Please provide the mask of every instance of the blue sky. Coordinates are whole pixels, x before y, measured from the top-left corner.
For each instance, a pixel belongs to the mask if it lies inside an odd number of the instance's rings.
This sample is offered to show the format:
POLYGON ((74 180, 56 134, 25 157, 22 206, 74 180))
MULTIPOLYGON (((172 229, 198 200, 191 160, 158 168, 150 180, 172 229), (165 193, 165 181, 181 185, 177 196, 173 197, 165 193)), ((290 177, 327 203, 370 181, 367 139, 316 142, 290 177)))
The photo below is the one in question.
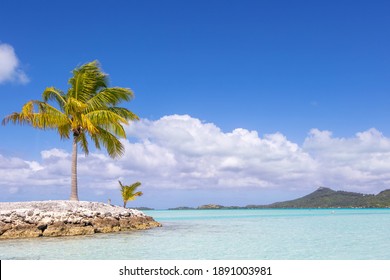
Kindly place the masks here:
MULTIPOLYGON (((133 181, 142 180, 145 195, 133 205, 146 205, 157 208, 208 203, 235 204, 266 203, 296 197, 309 192, 321 185, 339 189, 374 193, 389 187, 390 117, 390 39, 388 30, 390 26, 390 4, 386 1, 101 1, 5 1, 0 2, 0 44, 3 54, 0 58, 0 73, 1 117, 18 110, 27 100, 39 98, 46 86, 54 86, 66 90, 71 69, 96 58, 111 78, 111 85, 133 88, 136 98, 127 106, 141 117, 141 123, 129 128, 128 152, 123 159, 107 163, 105 171, 91 168, 81 175, 80 199, 118 200, 116 180, 133 181), (90 176, 95 176, 96 182, 91 183, 90 176), (103 179, 97 176, 106 173, 103 179)), ((70 142, 61 141, 54 133, 37 131, 27 127, 2 126, 0 148, 2 172, 9 175, 0 185, 3 194, 2 201, 37 199, 66 199, 68 195, 67 162, 70 151, 70 142)), ((88 167, 99 158, 107 162, 103 151, 86 159, 88 167)))

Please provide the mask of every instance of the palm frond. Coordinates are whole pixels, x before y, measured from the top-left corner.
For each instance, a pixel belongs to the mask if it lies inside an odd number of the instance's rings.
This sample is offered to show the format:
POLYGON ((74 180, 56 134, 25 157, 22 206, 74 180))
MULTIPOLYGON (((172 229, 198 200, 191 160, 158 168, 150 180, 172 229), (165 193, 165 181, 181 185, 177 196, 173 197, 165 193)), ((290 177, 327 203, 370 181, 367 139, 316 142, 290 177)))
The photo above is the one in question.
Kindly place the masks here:
POLYGON ((90 134, 90 137, 94 143, 96 148, 100 150, 101 148, 100 141, 98 135, 99 134, 90 134))
POLYGON ((11 123, 15 124, 19 124, 24 125, 24 124, 28 124, 32 123, 28 120, 30 119, 23 118, 21 115, 21 113, 13 112, 15 113, 12 113, 3 118, 2 123, 2 125, 6 125, 11 122, 11 123))
POLYGON ((68 92, 68 96, 74 98, 83 102, 86 102, 94 96, 101 89, 107 87, 107 75, 101 71, 98 61, 94 61, 89 63, 85 64, 78 68, 73 71, 73 77, 68 81, 71 86, 68 92))
POLYGON ((49 100, 56 101, 60 108, 63 108, 64 104, 65 106, 66 101, 64 98, 64 93, 60 90, 53 87, 49 87, 47 88, 46 88, 42 95, 42 98, 44 102, 48 102, 49 100))
POLYGON ((34 127, 42 129, 51 128, 55 128, 66 125, 68 121, 67 117, 60 111, 54 107, 46 103, 40 101, 32 100, 24 105, 20 113, 15 112, 5 117, 2 122, 4 125, 10 122, 16 124, 28 124, 34 127))
POLYGON ((107 110, 111 111, 126 119, 127 120, 135 121, 139 120, 139 117, 135 114, 129 110, 125 108, 119 107, 109 107, 107 110))
POLYGON ((13 113, 7 116, 3 119, 2 124, 5 125, 9 123, 10 122, 14 124, 20 124, 22 125, 27 124, 31 124, 32 122, 32 118, 34 111, 34 101, 30 101, 26 103, 25 103, 22 108, 20 113, 16 112, 13 113))
POLYGON ((130 186, 134 192, 140 185, 141 187, 141 182, 137 182, 135 183, 134 183, 131 185, 130 186))
POLYGON ((88 118, 93 122, 99 124, 106 124, 114 122, 124 123, 128 123, 127 122, 126 118, 123 117, 115 112, 112 111, 108 109, 101 109, 103 110, 98 110, 90 112, 85 115, 88 118))
POLYGON ((134 201, 138 196, 142 196, 144 194, 142 192, 138 192, 136 193, 135 193, 129 197, 128 201, 134 201))
POLYGON ((113 134, 106 130, 101 128, 102 127, 98 127, 98 133, 97 133, 90 137, 96 142, 94 143, 99 142, 99 147, 101 143, 105 148, 106 149, 108 154, 111 158, 115 158, 120 156, 124 154, 124 147, 122 143, 113 134))
POLYGON ((125 88, 113 87, 115 88, 106 88, 99 92, 97 94, 87 101, 88 107, 87 111, 90 111, 98 109, 104 106, 110 107, 111 106, 115 106, 121 102, 124 101, 128 101, 132 99, 134 95, 133 96, 133 92, 129 89, 125 88))
POLYGON ((61 139, 68 139, 70 138, 71 126, 69 122, 67 122, 67 123, 63 125, 59 125, 57 128, 57 132, 59 133, 61 139))
POLYGON ((77 115, 78 113, 82 113, 87 107, 87 105, 83 102, 72 97, 68 97, 66 102, 64 106, 65 113, 69 115, 77 115))
POLYGON ((123 125, 128 124, 129 120, 134 121, 139 120, 138 116, 133 113, 126 108, 114 107, 110 107, 100 111, 92 112, 87 115, 91 117, 91 119, 98 120, 101 127, 113 133, 113 134, 126 139, 126 133, 123 125))
POLYGON ((97 126, 97 125, 106 130, 120 137, 121 137, 125 138, 126 134, 124 129, 121 123, 127 124, 127 120, 121 116, 107 109, 103 110, 101 110, 93 111, 85 115, 85 116, 89 121, 97 126))
POLYGON ((39 101, 35 103, 38 107, 38 112, 32 114, 32 125, 35 127, 41 128, 43 129, 50 128, 54 129, 60 126, 65 126, 69 125, 69 120, 67 116, 62 112, 56 108, 44 102, 39 102, 39 101))
POLYGON ((129 185, 124 185, 120 182, 122 181, 118 181, 120 185, 121 189, 121 193, 123 201, 125 206, 128 201, 132 201, 136 199, 136 197, 142 196, 143 194, 141 191, 135 192, 136 190, 141 184, 140 182, 137 182, 133 184, 129 185))
POLYGON ((81 126, 85 132, 86 130, 90 135, 98 133, 98 130, 96 126, 91 119, 87 116, 83 114, 81 114, 81 126))
POLYGON ((77 141, 80 145, 81 149, 85 154, 86 155, 90 154, 89 153, 88 142, 86 138, 86 135, 84 133, 80 134, 77 138, 77 141))

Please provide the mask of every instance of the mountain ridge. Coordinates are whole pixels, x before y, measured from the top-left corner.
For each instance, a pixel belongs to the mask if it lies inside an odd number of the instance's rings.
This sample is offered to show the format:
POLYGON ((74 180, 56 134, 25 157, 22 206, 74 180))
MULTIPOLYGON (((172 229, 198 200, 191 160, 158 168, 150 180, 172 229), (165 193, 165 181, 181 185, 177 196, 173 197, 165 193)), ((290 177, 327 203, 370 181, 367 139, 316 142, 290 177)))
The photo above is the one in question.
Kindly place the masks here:
POLYGON ((390 208, 390 190, 385 190, 376 195, 372 194, 365 194, 354 192, 343 191, 343 190, 336 191, 332 189, 324 187, 321 187, 313 192, 303 197, 292 200, 282 202, 278 202, 266 205, 247 205, 246 208, 390 208))
POLYGON ((281 202, 277 202, 265 205, 257 205, 253 204, 242 207, 236 206, 224 206, 216 204, 209 204, 200 206, 196 208, 184 207, 171 208, 168 210, 196 210, 219 209, 271 209, 276 208, 280 209, 295 208, 390 208, 390 189, 386 189, 375 195, 373 194, 366 194, 354 192, 350 192, 341 190, 337 191, 326 187, 320 187, 312 193, 296 199, 281 202))

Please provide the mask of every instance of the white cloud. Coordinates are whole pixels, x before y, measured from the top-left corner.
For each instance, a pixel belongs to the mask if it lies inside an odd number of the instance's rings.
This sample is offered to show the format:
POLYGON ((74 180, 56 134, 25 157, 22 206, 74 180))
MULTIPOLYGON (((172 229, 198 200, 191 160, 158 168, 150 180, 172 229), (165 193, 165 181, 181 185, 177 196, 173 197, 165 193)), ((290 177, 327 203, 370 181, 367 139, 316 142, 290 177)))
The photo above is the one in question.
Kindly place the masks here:
POLYGON ((333 186, 336 185, 346 189, 360 189, 363 191, 375 190, 377 191, 386 188, 390 185, 390 139, 385 137, 382 133, 373 128, 363 132, 356 133, 355 137, 349 138, 333 138, 330 131, 320 131, 314 128, 310 133, 303 145, 304 150, 308 152, 321 168, 317 175, 320 181, 325 185, 333 186))
POLYGON ((50 150, 45 150, 41 152, 42 159, 48 160, 52 159, 56 159, 60 158, 61 159, 65 159, 69 157, 69 154, 65 151, 58 149, 55 148, 50 150))
MULTIPOLYGON (((390 140, 374 128, 360 133, 350 138, 336 138, 329 131, 311 130, 303 145, 299 145, 290 141, 281 132, 259 136, 258 132, 239 128, 229 132, 224 132, 214 124, 204 122, 186 115, 173 115, 164 117, 156 121, 142 120, 127 127, 127 132, 130 140, 123 140, 126 150, 125 155, 121 158, 114 160, 102 153, 92 153, 86 157, 80 154, 78 164, 79 186, 95 194, 102 194, 102 190, 118 189, 117 179, 127 182, 141 181, 146 188, 157 188, 221 190, 251 188, 277 190, 293 190, 310 191, 321 185, 342 189, 372 193, 388 188, 390 181, 390 140)), ((28 161, 18 158, 0 156, 0 173, 2 184, 5 188, 27 186, 70 186, 71 153, 63 150, 52 149, 41 152, 41 161, 28 161)))
POLYGON ((154 186, 165 186, 181 188, 197 188, 256 187, 260 188, 279 187, 287 186, 286 181, 295 186, 298 178, 308 186, 315 163, 298 145, 287 140, 285 136, 279 133, 268 135, 261 138, 256 131, 250 131, 240 128, 228 133, 223 133, 216 125, 209 123, 203 123, 199 120, 186 115, 175 115, 164 117, 156 121, 143 120, 128 127, 128 134, 138 139, 138 143, 126 142, 126 156, 133 159, 130 166, 127 161, 122 163, 130 169, 134 169, 153 158, 154 162, 160 162, 153 169, 154 173, 149 179, 154 186), (155 146, 152 154, 150 150, 150 145, 155 146))
POLYGON ((29 79, 22 69, 20 67, 19 59, 18 59, 12 46, 5 44, 0 44, 0 83, 10 82, 14 82, 24 84, 29 82, 29 79))

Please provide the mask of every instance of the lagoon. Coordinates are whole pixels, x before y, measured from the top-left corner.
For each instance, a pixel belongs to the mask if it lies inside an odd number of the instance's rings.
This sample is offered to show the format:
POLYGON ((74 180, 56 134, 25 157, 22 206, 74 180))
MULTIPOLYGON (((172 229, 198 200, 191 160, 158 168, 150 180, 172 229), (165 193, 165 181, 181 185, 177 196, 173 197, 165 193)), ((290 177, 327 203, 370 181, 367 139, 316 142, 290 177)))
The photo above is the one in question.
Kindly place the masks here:
POLYGON ((98 234, 91 236, 44 238, 9 240, 0 240, 0 259, 18 259, 33 260, 37 259, 80 260, 120 260, 124 259, 153 260, 165 259, 170 260, 191 260, 195 259, 212 260, 260 259, 285 260, 390 260, 390 209, 241 209, 239 210, 157 210, 143 211, 163 224, 163 227, 150 230, 107 234, 98 234))

